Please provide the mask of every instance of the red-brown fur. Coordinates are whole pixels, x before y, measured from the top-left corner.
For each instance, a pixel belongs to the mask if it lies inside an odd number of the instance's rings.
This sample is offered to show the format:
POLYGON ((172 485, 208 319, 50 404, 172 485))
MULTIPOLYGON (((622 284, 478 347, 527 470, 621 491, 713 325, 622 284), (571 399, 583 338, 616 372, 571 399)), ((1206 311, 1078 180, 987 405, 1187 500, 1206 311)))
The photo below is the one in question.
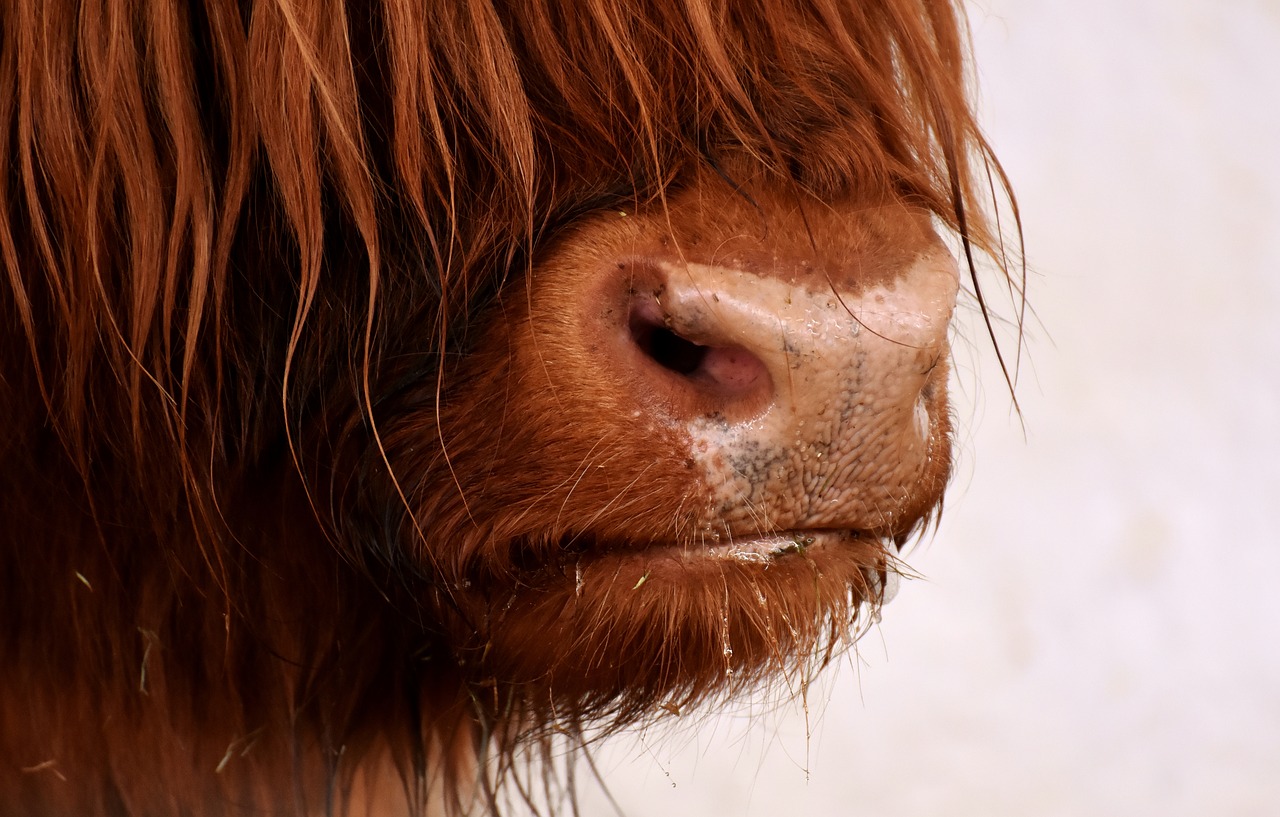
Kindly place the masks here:
MULTIPOLYGON (((304 2, 300 0, 10 0, 0 5, 0 269, 0 812, 22 815, 314 814, 455 807, 499 784, 519 747, 554 731, 630 722, 820 664, 844 638, 890 563, 876 540, 823 564, 796 558, 767 572, 730 564, 663 577, 644 545, 682 541, 683 463, 653 459, 663 440, 627 447, 595 404, 558 400, 516 376, 537 270, 575 253, 575 242, 609 242, 606 212, 679 220, 680 193, 695 185, 711 207, 744 200, 725 179, 761 176, 765 189, 807 208, 849 201, 910 208, 990 250, 970 161, 992 161, 966 105, 961 30, 951 0, 650 0, 304 2), (609 440, 610 477, 574 482, 602 439, 609 440)), ((900 537, 929 512, 947 476, 943 461, 901 527, 877 533, 900 537)))

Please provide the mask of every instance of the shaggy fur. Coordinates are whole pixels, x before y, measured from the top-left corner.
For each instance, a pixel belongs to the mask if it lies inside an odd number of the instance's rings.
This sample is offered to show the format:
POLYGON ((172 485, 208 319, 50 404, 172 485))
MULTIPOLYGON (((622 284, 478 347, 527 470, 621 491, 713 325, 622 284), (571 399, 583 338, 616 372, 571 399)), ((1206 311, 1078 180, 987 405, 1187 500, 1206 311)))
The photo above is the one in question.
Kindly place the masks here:
POLYGON ((679 463, 652 462, 660 441, 610 451, 615 482, 567 489, 607 432, 592 405, 554 405, 510 386, 526 287, 546 258, 569 252, 600 212, 659 212, 700 174, 733 177, 744 166, 812 203, 853 197, 918 209, 978 248, 993 249, 974 180, 1001 176, 967 108, 959 14, 949 0, 377 0, 6 0, 0 8, 0 419, 0 804, 12 815, 288 815, 455 810, 500 783, 520 746, 556 730, 575 733, 591 722, 618 725, 822 664, 892 569, 879 538, 903 538, 929 509, 918 508, 820 571, 801 558, 766 572, 735 564, 632 591, 653 577, 641 545, 684 542, 679 463))

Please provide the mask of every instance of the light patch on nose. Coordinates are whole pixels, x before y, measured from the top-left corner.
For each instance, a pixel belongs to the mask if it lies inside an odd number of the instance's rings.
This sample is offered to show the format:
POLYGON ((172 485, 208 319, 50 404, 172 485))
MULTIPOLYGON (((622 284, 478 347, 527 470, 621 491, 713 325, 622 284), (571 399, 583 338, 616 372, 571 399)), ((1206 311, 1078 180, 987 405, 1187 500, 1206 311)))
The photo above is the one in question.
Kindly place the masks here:
POLYGON ((920 257, 891 285, 871 287, 854 296, 828 290, 810 291, 776 277, 762 277, 728 266, 667 264, 668 284, 662 301, 675 331, 692 338, 712 337, 748 350, 766 365, 773 382, 773 396, 757 414, 739 419, 716 413, 684 421, 693 454, 714 494, 715 512, 723 524, 761 529, 811 527, 877 527, 888 523, 905 487, 912 484, 929 456, 932 424, 928 404, 921 393, 936 362, 946 351, 946 334, 958 287, 956 264, 947 253, 938 251, 920 257))

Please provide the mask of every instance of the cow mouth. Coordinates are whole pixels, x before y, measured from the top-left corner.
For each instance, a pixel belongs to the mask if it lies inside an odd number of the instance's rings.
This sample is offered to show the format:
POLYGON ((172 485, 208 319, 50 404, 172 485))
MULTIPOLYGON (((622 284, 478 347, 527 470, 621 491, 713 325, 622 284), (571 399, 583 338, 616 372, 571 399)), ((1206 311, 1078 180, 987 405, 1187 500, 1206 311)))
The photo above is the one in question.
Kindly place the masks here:
POLYGON ((746 570, 779 568, 808 564, 810 568, 821 570, 823 564, 871 557, 878 567, 873 568, 881 581, 902 567, 898 554, 928 525, 929 513, 887 528, 817 527, 786 528, 773 531, 710 531, 681 540, 617 538, 588 534, 569 535, 556 542, 539 545, 519 540, 511 542, 510 565, 535 585, 540 577, 578 577, 589 566, 607 573, 636 571, 643 576, 671 571, 690 577, 707 568, 717 572, 733 565, 746 570))
POLYGON ((560 542, 560 564, 586 559, 615 557, 634 558, 656 557, 681 561, 686 563, 716 561, 766 565, 795 557, 817 556, 856 544, 876 543, 889 558, 897 555, 912 537, 919 525, 913 525, 910 529, 899 532, 876 531, 848 528, 797 528, 762 533, 710 534, 704 538, 676 543, 659 540, 646 542, 616 541, 579 536, 560 542))
POLYGON ((712 544, 683 548, 686 554, 716 559, 722 559, 747 563, 768 563, 794 555, 802 555, 814 550, 841 546, 856 541, 864 541, 877 538, 865 531, 842 529, 794 529, 761 535, 728 537, 712 544))

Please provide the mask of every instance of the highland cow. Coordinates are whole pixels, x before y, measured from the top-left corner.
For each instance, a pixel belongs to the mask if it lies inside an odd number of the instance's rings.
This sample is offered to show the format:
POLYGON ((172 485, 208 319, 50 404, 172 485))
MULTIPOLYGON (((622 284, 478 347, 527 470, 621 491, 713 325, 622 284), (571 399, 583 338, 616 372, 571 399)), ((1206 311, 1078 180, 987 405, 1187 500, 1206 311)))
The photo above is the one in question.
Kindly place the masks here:
POLYGON ((10 0, 0 5, 0 267, 0 810, 13 815, 390 815, 492 810, 514 759, 551 736, 619 726, 806 673, 828 660, 880 600, 898 548, 936 514, 950 470, 947 328, 962 276, 939 235, 950 233, 971 277, 974 253, 998 248, 981 191, 1005 185, 967 105, 962 24, 952 0, 315 0, 10 0))

